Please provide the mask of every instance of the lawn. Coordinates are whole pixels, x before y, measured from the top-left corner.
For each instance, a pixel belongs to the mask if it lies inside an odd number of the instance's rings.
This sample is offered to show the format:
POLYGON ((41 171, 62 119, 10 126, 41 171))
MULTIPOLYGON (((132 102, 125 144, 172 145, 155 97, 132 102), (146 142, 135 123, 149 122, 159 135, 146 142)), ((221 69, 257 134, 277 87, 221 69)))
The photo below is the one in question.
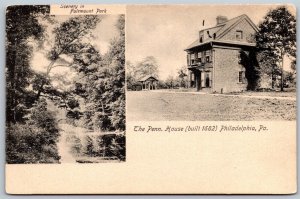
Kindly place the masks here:
POLYGON ((128 121, 168 121, 170 120, 177 121, 181 120, 186 121, 227 121, 231 120, 236 121, 242 120, 246 121, 255 120, 296 120, 296 100, 286 99, 276 99, 244 97, 228 95, 197 94, 180 92, 171 93, 144 91, 129 91, 127 94, 127 112, 126 116, 128 121))

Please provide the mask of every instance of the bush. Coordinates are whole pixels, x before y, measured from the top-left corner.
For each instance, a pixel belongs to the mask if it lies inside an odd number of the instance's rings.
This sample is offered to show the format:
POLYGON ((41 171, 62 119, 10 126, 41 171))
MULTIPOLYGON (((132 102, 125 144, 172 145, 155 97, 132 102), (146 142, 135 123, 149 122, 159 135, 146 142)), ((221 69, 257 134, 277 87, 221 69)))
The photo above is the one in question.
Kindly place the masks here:
POLYGON ((25 123, 21 124, 22 123, 12 124, 13 123, 8 124, 7 129, 6 143, 7 163, 58 163, 60 158, 58 152, 56 144, 58 140, 59 133, 56 120, 51 112, 47 111, 46 106, 47 104, 45 100, 39 101, 34 108, 32 108, 30 113, 27 117, 28 119, 25 123))

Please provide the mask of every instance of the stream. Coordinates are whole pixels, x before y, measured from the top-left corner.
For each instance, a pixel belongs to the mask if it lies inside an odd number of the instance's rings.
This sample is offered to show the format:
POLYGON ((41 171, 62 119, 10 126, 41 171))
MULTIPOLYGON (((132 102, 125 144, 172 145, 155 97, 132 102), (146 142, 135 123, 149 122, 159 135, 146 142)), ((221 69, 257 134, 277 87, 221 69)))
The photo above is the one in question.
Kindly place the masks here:
POLYGON ((66 109, 60 109, 55 106, 53 102, 48 101, 48 108, 54 111, 56 115, 58 122, 59 133, 60 135, 57 144, 58 153, 60 157, 60 163, 93 163, 116 162, 125 161, 125 138, 124 133, 111 132, 91 131, 85 128, 77 126, 67 123, 66 113, 66 109))
POLYGON ((59 155, 61 156, 60 163, 91 163, 114 162, 120 162, 119 158, 112 154, 108 154, 107 149, 111 149, 103 143, 104 138, 109 137, 107 138, 112 140, 108 142, 114 143, 115 137, 117 134, 109 132, 90 132, 86 129, 81 127, 76 127, 72 125, 65 123, 59 123, 60 133, 59 140, 57 144, 58 150, 59 155))

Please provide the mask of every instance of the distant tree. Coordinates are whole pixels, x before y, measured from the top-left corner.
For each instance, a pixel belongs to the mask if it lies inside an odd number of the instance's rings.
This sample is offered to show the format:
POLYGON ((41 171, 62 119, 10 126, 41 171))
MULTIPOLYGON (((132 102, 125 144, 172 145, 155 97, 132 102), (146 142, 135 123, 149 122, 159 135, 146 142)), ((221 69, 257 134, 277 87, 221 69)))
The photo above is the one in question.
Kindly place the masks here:
POLYGON ((149 57, 145 57, 141 62, 137 63, 136 67, 135 68, 134 77, 138 79, 139 79, 146 76, 151 75, 155 77, 158 77, 158 64, 156 58, 152 56, 147 56, 149 57))
POLYGON ((178 73, 178 77, 180 82, 180 87, 187 87, 187 77, 188 71, 186 70, 188 70, 186 66, 182 66, 177 72, 178 73))
POLYGON ((175 85, 175 80, 173 76, 169 75, 165 81, 165 84, 167 88, 173 88, 175 85))
POLYGON ((265 51, 269 51, 272 55, 280 65, 281 72, 280 76, 281 80, 281 85, 280 87, 282 92, 284 87, 283 83, 284 79, 283 77, 284 73, 283 69, 284 61, 285 56, 290 56, 295 57, 296 51, 296 18, 290 13, 286 7, 279 7, 279 8, 272 10, 266 15, 264 20, 259 26, 259 31, 256 35, 256 40, 257 46, 260 50, 265 51))
POLYGON ((135 76, 135 66, 129 61, 127 61, 126 64, 126 78, 127 88, 131 88, 134 83, 136 83, 137 80, 135 76))

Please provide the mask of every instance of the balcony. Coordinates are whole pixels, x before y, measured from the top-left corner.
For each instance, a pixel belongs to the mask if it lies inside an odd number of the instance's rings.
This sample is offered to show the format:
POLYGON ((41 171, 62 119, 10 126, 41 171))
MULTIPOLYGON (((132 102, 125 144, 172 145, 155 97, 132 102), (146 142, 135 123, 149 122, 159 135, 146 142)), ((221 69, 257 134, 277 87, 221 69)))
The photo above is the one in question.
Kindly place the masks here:
POLYGON ((200 62, 196 60, 191 60, 191 64, 187 67, 190 68, 195 68, 202 69, 212 67, 212 62, 205 62, 207 63, 203 62, 200 62))

